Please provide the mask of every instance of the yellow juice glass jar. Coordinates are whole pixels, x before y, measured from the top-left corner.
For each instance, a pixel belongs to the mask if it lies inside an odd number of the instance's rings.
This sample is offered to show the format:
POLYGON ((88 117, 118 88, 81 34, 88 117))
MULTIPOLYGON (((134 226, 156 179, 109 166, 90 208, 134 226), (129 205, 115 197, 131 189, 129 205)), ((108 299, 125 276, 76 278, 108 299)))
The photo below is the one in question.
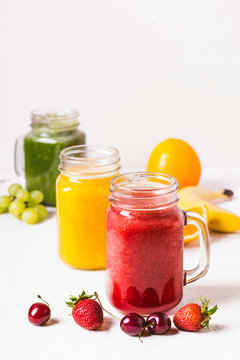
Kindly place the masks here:
POLYGON ((110 183, 111 179, 119 173, 120 169, 120 159, 118 150, 111 147, 88 145, 80 145, 67 148, 61 151, 60 156, 60 174, 57 180, 56 188, 57 192, 57 215, 59 246, 59 255, 63 262, 75 268, 82 269, 103 269, 106 265, 106 213, 108 206, 108 199, 110 183))

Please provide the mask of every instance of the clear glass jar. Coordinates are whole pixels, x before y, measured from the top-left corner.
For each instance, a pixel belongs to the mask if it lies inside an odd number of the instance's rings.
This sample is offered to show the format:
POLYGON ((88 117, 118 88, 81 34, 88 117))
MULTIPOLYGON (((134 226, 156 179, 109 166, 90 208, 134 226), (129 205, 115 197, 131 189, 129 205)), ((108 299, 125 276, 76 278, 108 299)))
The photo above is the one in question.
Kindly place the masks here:
POLYGON ((85 144, 85 133, 78 129, 79 122, 78 119, 79 115, 78 111, 72 108, 42 108, 33 111, 31 114, 31 121, 32 131, 17 140, 15 147, 15 170, 18 176, 24 176, 26 183, 26 188, 31 191, 35 189, 40 190, 44 193, 44 203, 47 205, 55 206, 56 202, 56 180, 59 173, 58 167, 59 165, 59 155, 61 150, 67 147, 80 144, 85 144), (22 147, 24 150, 24 154, 22 154, 22 147))
POLYGON ((119 173, 120 169, 120 163, 119 152, 115 148, 100 146, 83 145, 68 148, 62 151, 60 155, 60 175, 57 181, 57 217, 58 227, 59 249, 60 258, 67 264, 73 267, 81 269, 101 269, 105 268, 106 262, 106 216, 110 183, 111 179, 119 173))
POLYGON ((178 198, 177 193, 178 186, 177 182, 173 177, 158 173, 129 173, 118 176, 112 179, 111 184, 110 206, 107 215, 107 289, 109 297, 113 305, 123 312, 135 312, 143 314, 148 314, 155 311, 165 311, 177 305, 181 301, 183 285, 198 279, 206 274, 209 264, 209 238, 208 231, 205 221, 200 215, 190 212, 184 213, 177 205, 178 198), (201 250, 200 264, 192 270, 183 270, 183 263, 184 227, 187 223, 196 225, 199 231, 201 250))

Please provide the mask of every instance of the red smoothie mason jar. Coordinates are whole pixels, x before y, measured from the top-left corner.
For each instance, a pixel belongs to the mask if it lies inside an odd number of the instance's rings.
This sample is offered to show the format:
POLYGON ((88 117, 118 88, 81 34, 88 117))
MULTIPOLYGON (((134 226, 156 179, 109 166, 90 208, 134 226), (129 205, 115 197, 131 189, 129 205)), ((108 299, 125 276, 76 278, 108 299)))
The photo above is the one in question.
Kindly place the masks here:
POLYGON ((157 311, 166 311, 177 305, 182 300, 183 286, 204 276, 207 272, 209 265, 210 246, 207 226, 203 218, 196 213, 183 211, 177 206, 178 198, 177 192, 178 186, 177 180, 170 176, 158 173, 140 172, 122 174, 111 179, 110 195, 109 199, 111 204, 107 213, 107 291, 112 304, 122 312, 137 312, 141 314, 146 314, 157 311), (198 229, 200 241, 200 260, 198 266, 191 270, 183 270, 184 226, 188 224, 194 224, 198 229))

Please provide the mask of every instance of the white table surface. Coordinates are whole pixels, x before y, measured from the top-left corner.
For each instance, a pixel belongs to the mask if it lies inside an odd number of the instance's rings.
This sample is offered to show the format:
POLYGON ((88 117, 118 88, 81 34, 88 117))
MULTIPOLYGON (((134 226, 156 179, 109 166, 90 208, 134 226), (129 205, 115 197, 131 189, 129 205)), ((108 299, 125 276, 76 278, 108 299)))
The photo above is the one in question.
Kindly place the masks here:
MULTIPOLYGON (((70 294, 79 294, 83 289, 89 293, 97 291, 105 307, 117 314, 119 313, 110 305, 105 293, 104 271, 82 271, 69 268, 59 260, 57 249, 57 238, 55 213, 52 209, 47 220, 40 224, 32 226, 27 225, 8 214, 0 215, 0 272, 1 276, 0 291, 0 359, 101 359, 153 359, 223 359, 238 358, 240 333, 240 234, 211 234, 211 264, 208 274, 202 279, 185 287, 183 300, 177 308, 189 302, 198 302, 200 295, 211 299, 210 305, 218 305, 219 309, 212 319, 209 332, 202 330, 198 333, 179 332, 173 327, 168 335, 143 337, 143 344, 137 338, 126 335, 120 329, 118 321, 106 315, 104 324, 99 331, 91 332, 79 327, 69 315, 69 311, 64 302, 70 294), (48 326, 36 327, 29 323, 27 317, 29 306, 37 300, 38 293, 51 304, 52 320, 48 326)), ((233 189, 236 195, 232 201, 222 203, 222 206, 234 211, 240 215, 240 169, 207 168, 203 172, 201 185, 214 189, 229 188, 233 189)), ((198 243, 192 243, 185 247, 185 263, 188 268, 196 264, 198 257, 198 243)), ((17 180, 11 171, 0 170, 0 194, 6 193, 9 184, 17 180)), ((169 312, 171 319, 176 309, 169 312)))

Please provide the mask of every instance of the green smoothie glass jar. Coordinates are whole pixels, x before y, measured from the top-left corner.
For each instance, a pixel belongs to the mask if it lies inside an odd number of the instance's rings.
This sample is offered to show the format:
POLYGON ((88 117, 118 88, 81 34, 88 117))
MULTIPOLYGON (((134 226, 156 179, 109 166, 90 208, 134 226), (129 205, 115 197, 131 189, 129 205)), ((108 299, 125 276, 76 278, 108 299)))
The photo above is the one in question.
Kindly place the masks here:
POLYGON ((76 145, 85 145, 85 133, 78 129, 79 122, 78 119, 79 115, 78 111, 72 108, 67 107, 65 108, 42 108, 32 111, 31 116, 31 123, 32 131, 25 135, 18 138, 15 144, 14 159, 15 171, 18 176, 25 179, 27 190, 41 190, 44 194, 44 201, 45 205, 56 206, 56 180, 59 174, 58 165, 59 167, 59 153, 65 148, 76 145))

